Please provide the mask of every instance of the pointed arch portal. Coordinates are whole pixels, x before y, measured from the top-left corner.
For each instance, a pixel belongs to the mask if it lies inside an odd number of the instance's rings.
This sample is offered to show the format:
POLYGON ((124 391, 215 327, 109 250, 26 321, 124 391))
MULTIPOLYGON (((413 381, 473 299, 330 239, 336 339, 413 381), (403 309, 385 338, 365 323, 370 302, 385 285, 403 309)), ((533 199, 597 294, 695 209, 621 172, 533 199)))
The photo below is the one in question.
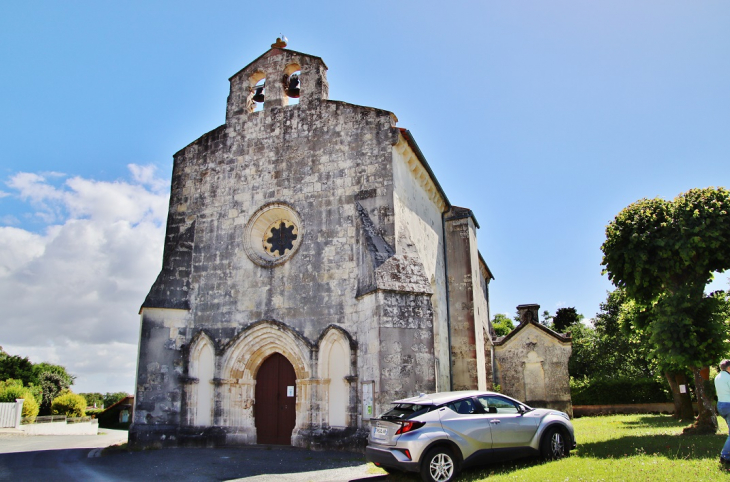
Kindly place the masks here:
POLYGON ((255 422, 257 437, 257 443, 264 444, 291 445, 291 439, 296 420, 296 377, 294 368, 287 358, 279 353, 275 353, 264 360, 256 375, 255 396, 255 422))

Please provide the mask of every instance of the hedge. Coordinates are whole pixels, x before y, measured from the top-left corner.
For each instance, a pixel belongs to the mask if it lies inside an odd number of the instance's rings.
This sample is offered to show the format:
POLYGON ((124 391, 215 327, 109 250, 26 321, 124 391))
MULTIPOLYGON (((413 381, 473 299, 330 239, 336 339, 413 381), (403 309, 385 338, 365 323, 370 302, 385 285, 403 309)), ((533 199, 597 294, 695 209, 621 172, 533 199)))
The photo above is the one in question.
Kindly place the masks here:
POLYGON ((0 388, 0 402, 14 402, 18 399, 24 399, 21 415, 28 423, 33 423, 35 420, 39 412, 39 406, 30 389, 21 385, 11 385, 0 388))
POLYGON ((51 415, 65 415, 69 417, 81 417, 85 416, 86 399, 83 396, 69 392, 68 392, 52 400, 51 408, 51 415))
POLYGON ((596 405, 619 404, 654 403, 672 402, 672 398, 667 383, 651 378, 625 378, 603 379, 589 379, 577 380, 570 378, 572 405, 596 405))

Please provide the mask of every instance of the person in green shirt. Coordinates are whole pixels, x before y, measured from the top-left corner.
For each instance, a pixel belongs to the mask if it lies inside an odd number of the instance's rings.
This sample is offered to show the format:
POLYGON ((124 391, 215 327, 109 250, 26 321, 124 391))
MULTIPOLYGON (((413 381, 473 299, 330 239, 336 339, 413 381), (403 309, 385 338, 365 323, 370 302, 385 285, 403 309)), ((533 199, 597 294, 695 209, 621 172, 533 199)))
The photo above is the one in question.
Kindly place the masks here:
MULTIPOLYGON (((725 359, 720 362, 720 372, 714 379, 715 386, 718 399, 717 408, 718 414, 724 418, 730 427, 730 360, 725 359)), ((724 464, 730 464, 730 435, 729 435, 721 451, 720 462, 724 464)))

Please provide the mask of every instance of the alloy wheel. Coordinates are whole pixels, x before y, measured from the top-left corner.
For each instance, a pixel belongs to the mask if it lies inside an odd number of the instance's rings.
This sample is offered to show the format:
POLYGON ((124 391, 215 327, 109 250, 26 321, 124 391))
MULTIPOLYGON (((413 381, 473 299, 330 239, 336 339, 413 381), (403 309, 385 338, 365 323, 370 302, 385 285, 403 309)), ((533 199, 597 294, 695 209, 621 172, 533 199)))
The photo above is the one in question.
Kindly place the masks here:
POLYGON ((430 460, 429 470, 431 477, 437 482, 445 482, 451 480, 454 472, 454 463, 450 456, 444 453, 439 453, 430 460))
POLYGON ((551 455, 555 458, 561 458, 564 454, 565 445, 564 440, 562 435, 558 430, 552 434, 550 441, 550 445, 551 455))

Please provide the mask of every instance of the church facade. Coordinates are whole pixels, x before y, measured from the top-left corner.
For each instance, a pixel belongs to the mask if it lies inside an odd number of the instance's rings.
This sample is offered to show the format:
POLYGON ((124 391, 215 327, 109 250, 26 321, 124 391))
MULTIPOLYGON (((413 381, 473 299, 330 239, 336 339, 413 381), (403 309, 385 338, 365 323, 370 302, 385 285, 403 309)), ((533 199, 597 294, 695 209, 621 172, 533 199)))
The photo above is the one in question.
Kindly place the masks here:
POLYGON ((141 329, 134 417, 129 436, 131 445, 237 444, 270 443, 312 447, 343 446, 362 439, 370 418, 381 413, 391 401, 423 392, 492 388, 493 336, 489 327, 489 282, 494 278, 477 247, 478 221, 469 209, 452 206, 410 132, 399 127, 392 112, 328 99, 327 67, 321 58, 289 50, 279 43, 231 77, 225 124, 204 135, 175 154, 162 269, 140 310, 141 329))

